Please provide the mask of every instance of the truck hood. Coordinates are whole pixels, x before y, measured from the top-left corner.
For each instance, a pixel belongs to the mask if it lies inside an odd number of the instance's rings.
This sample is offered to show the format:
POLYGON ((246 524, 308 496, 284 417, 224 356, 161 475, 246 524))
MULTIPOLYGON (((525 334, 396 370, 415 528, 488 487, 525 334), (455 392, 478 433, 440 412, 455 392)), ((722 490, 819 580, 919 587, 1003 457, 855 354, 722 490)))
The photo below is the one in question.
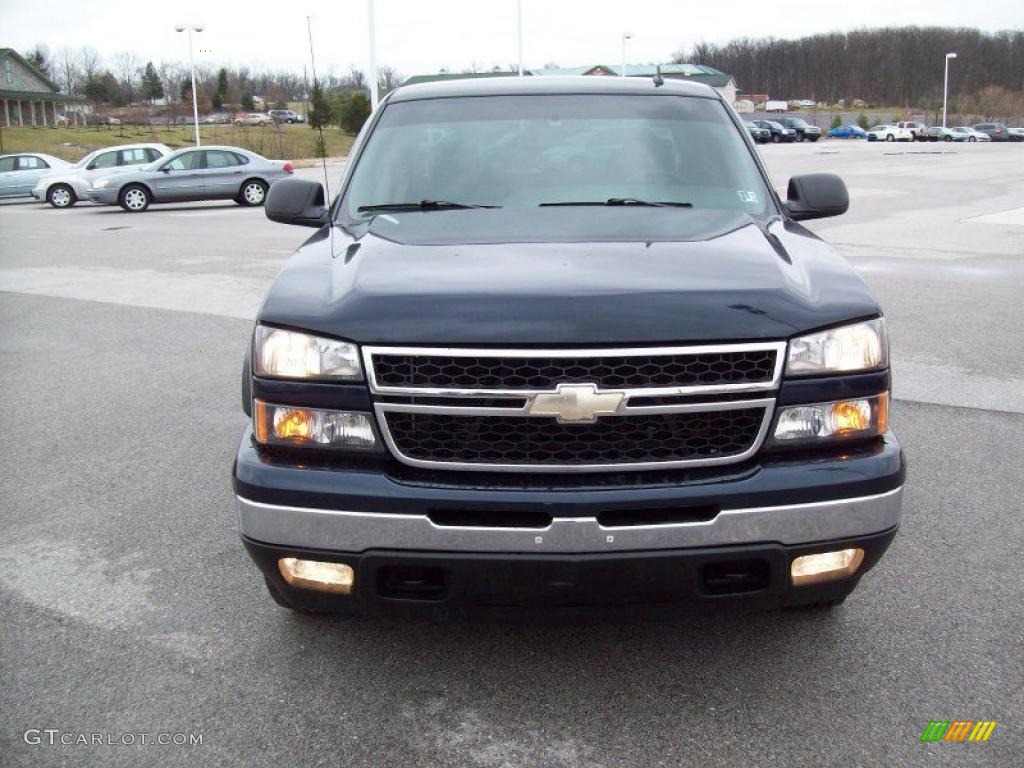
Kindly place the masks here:
MULTIPOLYGON (((304 329, 360 343, 447 345, 592 345, 780 339, 841 322, 879 314, 879 306, 860 277, 839 254, 800 225, 779 218, 765 225, 742 213, 711 219, 715 225, 658 241, 629 239, 592 242, 501 242, 410 244, 367 232, 356 238, 341 228, 319 230, 291 258, 270 290, 258 316, 262 322, 304 329)), ((640 216, 678 216, 678 210, 647 209, 640 216)), ((440 227, 442 212, 416 215, 431 218, 430 227, 440 227)), ((610 212, 600 209, 590 211, 596 224, 610 212)))

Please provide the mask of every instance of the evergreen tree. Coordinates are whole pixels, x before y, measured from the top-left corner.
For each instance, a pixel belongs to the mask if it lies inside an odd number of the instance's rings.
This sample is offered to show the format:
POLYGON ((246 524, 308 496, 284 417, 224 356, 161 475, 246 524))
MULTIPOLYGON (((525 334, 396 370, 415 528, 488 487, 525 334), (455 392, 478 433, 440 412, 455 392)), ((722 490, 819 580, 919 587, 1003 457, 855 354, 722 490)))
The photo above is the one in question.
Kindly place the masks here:
POLYGON ((253 96, 251 92, 247 91, 242 93, 240 103, 244 111, 253 111, 255 107, 253 96))
POLYGON ((226 69, 222 68, 218 71, 216 89, 212 100, 212 104, 215 109, 221 109, 227 97, 228 85, 228 77, 226 69))
POLYGON ((308 122, 311 127, 315 129, 326 127, 330 121, 330 105, 321 85, 317 80, 314 80, 311 95, 311 105, 308 117, 308 122))
POLYGON ((142 92, 145 99, 151 102, 164 96, 164 93, 161 81, 151 61, 146 64, 142 79, 142 92))
POLYGON ((341 110, 341 126, 344 131, 351 134, 357 134, 371 113, 371 105, 368 96, 363 92, 352 92, 341 110))

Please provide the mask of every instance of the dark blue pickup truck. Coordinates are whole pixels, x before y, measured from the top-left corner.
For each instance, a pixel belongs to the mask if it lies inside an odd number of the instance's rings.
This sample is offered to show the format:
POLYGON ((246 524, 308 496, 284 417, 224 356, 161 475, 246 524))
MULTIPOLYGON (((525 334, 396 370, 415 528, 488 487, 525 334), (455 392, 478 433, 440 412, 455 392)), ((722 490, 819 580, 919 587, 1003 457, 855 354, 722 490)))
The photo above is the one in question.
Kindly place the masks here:
POLYGON ((842 180, 825 173, 792 178, 785 202, 776 195, 742 121, 712 89, 696 84, 620 78, 500 78, 402 86, 384 99, 356 141, 337 199, 330 201, 319 183, 295 179, 275 183, 265 206, 270 219, 317 228, 279 274, 260 309, 243 375, 243 404, 252 421, 242 437, 233 471, 241 535, 277 603, 301 611, 417 614, 438 617, 468 614, 645 614, 730 606, 750 608, 840 603, 880 558, 898 529, 904 473, 903 453, 889 425, 890 359, 881 309, 860 277, 835 250, 800 225, 799 220, 843 214, 849 201, 842 180))

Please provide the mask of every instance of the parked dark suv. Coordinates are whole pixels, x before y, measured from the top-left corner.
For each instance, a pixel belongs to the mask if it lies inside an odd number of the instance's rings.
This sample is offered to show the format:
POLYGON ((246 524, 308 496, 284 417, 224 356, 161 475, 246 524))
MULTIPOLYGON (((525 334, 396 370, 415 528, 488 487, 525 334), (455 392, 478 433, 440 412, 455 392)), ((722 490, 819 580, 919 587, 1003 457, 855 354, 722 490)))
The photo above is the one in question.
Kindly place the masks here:
POLYGON ((815 142, 822 137, 822 130, 817 126, 811 125, 801 118, 797 117, 780 117, 778 120, 782 125, 795 131, 797 141, 802 141, 806 140, 815 142))
POLYGON ((304 122, 305 118, 297 113, 289 109, 272 109, 267 112, 275 122, 291 124, 304 122))
POLYGON ((1011 134, 1007 126, 1001 123, 983 123, 976 124, 972 127, 979 132, 987 134, 993 142, 1014 141, 1019 141, 1024 140, 1011 134))
POLYGON ((797 134, 795 129, 789 128, 774 120, 753 120, 753 124, 770 132, 770 140, 775 143, 788 143, 797 141, 797 134))
POLYGON ((884 322, 876 299, 847 262, 799 221, 845 213, 849 201, 842 181, 828 173, 793 177, 785 203, 778 198, 740 119, 711 87, 674 81, 582 77, 469 80, 401 87, 384 99, 359 136, 334 202, 315 181, 283 180, 272 185, 265 209, 270 219, 316 228, 275 280, 259 312, 243 375, 243 407, 251 419, 239 446, 233 473, 242 538, 276 602, 297 610, 448 615, 550 611, 567 616, 593 611, 618 615, 737 605, 751 608, 840 602, 883 554, 897 530, 904 477, 903 453, 889 426, 889 364, 884 322))

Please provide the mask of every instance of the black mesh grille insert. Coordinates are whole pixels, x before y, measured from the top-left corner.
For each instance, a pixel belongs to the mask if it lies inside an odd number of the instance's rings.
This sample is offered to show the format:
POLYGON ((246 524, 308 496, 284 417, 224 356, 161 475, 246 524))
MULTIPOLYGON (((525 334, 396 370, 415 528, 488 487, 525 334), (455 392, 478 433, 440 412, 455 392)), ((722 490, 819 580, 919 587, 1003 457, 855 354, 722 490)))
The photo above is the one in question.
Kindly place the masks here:
POLYGON ((479 357, 373 354, 377 384, 390 387, 531 390, 552 390, 560 383, 581 382, 593 383, 602 388, 638 388, 771 382, 776 360, 776 350, 757 350, 729 352, 669 355, 589 357, 479 357))
POLYGON ((592 424, 559 424, 553 419, 539 418, 391 412, 385 416, 393 440, 400 453, 411 459, 440 462, 478 464, 564 465, 660 462, 730 457, 741 454, 751 448, 757 437, 764 413, 763 407, 727 411, 605 417, 592 424))

